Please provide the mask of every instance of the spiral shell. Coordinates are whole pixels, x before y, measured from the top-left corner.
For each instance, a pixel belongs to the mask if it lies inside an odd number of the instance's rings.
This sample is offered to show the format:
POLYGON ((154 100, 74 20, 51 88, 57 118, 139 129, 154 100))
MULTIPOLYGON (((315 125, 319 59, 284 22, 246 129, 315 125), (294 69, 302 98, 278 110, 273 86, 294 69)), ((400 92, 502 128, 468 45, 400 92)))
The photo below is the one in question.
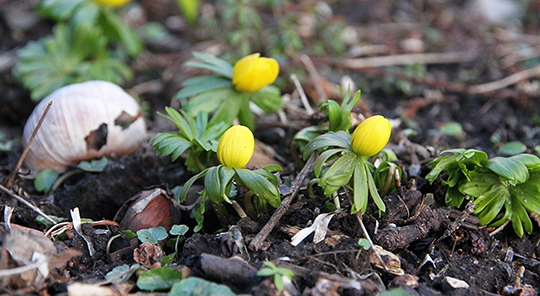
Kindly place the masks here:
POLYGON ((120 87, 112 83, 104 81, 90 81, 63 87, 52 93, 38 104, 28 119, 23 131, 23 140, 26 145, 49 102, 53 102, 50 110, 46 116, 32 143, 23 164, 34 174, 46 168, 51 168, 59 172, 63 172, 70 166, 75 165, 82 161, 104 157, 117 157, 135 152, 146 139, 146 125, 138 103, 120 87))

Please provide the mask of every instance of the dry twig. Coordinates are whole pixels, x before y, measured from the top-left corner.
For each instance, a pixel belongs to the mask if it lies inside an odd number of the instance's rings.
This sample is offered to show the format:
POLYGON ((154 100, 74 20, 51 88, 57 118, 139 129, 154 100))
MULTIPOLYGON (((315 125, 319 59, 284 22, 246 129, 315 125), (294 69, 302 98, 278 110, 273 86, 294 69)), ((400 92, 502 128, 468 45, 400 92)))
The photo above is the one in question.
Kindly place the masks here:
POLYGON ((316 154, 314 152, 307 161, 305 165, 295 179, 291 187, 291 191, 287 197, 283 199, 281 205, 274 213, 270 219, 266 224, 250 243, 250 249, 255 250, 255 251, 259 250, 262 244, 266 238, 273 229, 277 223, 286 212, 289 206, 301 187, 301 185, 312 169, 313 164, 316 158, 316 154))
POLYGON ((0 186, 0 190, 2 191, 11 197, 23 203, 43 217, 50 222, 55 225, 58 223, 55 221, 47 215, 37 207, 33 205, 21 197, 13 193, 5 187, 1 185, 0 186))
POLYGON ((341 62, 341 66, 351 69, 371 68, 376 67, 394 66, 416 64, 416 63, 425 64, 441 64, 463 62, 473 61, 476 57, 475 51, 465 51, 463 52, 435 53, 411 54, 407 54, 375 57, 352 59, 346 59, 341 62))
POLYGON ((472 86, 468 89, 471 93, 480 94, 495 91, 528 79, 531 78, 540 76, 540 65, 511 75, 499 80, 488 83, 472 86))
POLYGON ((47 106, 43 113, 30 138, 15 168, 10 175, 10 176, 6 185, 7 188, 11 188, 12 185, 16 175, 22 164, 36 135, 44 120, 48 112, 51 107, 53 102, 51 101, 50 101, 47 106))

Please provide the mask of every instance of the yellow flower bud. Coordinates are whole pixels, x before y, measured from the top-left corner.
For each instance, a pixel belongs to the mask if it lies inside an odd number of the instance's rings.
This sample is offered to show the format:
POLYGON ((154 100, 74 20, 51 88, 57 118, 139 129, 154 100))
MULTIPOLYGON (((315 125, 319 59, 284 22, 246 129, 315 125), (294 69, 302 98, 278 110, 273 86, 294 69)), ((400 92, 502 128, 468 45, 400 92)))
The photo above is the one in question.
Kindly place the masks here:
POLYGON ((279 72, 279 66, 276 60, 269 58, 260 57, 260 53, 255 53, 242 58, 235 65, 233 69, 232 83, 235 85, 236 90, 243 92, 254 92, 259 90, 269 84, 273 83, 277 77, 279 72))
POLYGON ((233 168, 242 168, 248 163, 251 158, 254 151, 254 137, 250 129, 244 126, 238 125, 230 128, 225 132, 218 143, 217 152, 218 160, 225 166, 233 168))
POLYGON ((119 7, 124 5, 131 0, 95 0, 93 1, 101 5, 115 7, 119 7))
POLYGON ((389 140, 391 133, 391 126, 389 121, 381 115, 375 115, 365 120, 356 128, 351 137, 351 143, 352 149, 357 155, 369 157, 375 155, 381 150, 382 150, 389 140))

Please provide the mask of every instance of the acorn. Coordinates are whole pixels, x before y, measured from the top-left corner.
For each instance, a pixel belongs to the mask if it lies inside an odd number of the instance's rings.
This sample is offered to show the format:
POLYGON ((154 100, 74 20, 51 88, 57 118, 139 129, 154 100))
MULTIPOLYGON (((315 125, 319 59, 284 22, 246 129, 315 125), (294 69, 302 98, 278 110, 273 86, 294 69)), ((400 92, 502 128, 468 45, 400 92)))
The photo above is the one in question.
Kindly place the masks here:
POLYGON ((118 211, 113 220, 118 222, 123 230, 130 230, 135 233, 139 230, 163 226, 168 232, 172 226, 179 223, 181 219, 180 207, 174 198, 170 197, 165 190, 158 188, 155 189, 142 191, 125 202, 118 211))

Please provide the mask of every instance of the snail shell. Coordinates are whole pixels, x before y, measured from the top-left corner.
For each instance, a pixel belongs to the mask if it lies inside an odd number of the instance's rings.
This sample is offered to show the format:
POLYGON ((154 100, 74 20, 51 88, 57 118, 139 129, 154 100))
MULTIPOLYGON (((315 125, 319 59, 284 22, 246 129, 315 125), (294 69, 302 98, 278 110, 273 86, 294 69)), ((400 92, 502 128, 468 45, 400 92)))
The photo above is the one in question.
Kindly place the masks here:
POLYGON ((133 153, 139 148, 141 143, 146 140, 146 125, 138 104, 135 100, 120 87, 112 83, 104 81, 90 81, 62 87, 48 96, 37 105, 28 119, 23 131, 23 140, 26 145, 49 102, 54 101, 33 141, 24 162, 25 167, 29 169, 33 175, 46 168, 51 168, 59 172, 65 171, 69 166, 77 164, 82 161, 106 156, 111 157, 116 157, 133 153))

